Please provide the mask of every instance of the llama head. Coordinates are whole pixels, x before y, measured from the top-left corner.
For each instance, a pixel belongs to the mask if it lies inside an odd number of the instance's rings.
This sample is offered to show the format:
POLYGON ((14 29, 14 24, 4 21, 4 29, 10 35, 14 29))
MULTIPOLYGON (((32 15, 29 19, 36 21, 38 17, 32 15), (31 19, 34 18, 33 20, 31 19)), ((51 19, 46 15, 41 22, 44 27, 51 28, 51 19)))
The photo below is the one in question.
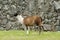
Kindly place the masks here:
POLYGON ((16 17, 18 21, 18 22, 22 24, 23 23, 23 19, 25 19, 21 16, 23 15, 17 15, 17 17, 16 17))

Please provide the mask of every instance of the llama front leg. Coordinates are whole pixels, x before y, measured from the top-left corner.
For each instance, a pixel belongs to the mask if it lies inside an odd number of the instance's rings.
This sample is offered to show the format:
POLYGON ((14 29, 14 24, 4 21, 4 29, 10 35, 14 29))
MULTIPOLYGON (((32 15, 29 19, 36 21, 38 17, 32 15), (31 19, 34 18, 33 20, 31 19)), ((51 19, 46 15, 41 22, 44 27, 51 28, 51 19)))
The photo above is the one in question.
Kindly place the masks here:
POLYGON ((25 32, 27 29, 26 27, 23 23, 22 26, 25 32))
POLYGON ((30 29, 28 25, 27 30, 27 34, 29 34, 30 29))
POLYGON ((23 24, 22 27, 23 27, 26 34, 28 34, 28 27, 23 24))

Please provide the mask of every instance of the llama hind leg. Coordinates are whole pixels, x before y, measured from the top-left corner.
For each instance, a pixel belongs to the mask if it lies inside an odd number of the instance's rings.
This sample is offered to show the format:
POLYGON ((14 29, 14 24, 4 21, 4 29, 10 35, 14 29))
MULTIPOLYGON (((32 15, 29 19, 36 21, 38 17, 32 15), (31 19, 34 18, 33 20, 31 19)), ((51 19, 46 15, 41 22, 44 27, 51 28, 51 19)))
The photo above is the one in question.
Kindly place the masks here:
POLYGON ((39 35, 41 32, 41 27, 38 27, 39 35))
POLYGON ((42 31, 44 31, 44 27, 42 25, 42 31))

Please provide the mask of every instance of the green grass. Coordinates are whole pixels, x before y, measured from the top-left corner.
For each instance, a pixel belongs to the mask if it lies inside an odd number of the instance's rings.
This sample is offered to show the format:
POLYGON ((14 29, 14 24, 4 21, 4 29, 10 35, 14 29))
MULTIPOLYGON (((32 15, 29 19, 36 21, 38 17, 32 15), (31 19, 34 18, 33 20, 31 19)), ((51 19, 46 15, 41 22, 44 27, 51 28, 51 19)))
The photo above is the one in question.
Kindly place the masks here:
POLYGON ((34 31, 30 31, 30 34, 28 36, 25 32, 25 31, 13 30, 9 30, 11 31, 0 31, 0 40, 60 40, 60 32, 43 32, 39 35, 37 31, 36 32, 34 31))

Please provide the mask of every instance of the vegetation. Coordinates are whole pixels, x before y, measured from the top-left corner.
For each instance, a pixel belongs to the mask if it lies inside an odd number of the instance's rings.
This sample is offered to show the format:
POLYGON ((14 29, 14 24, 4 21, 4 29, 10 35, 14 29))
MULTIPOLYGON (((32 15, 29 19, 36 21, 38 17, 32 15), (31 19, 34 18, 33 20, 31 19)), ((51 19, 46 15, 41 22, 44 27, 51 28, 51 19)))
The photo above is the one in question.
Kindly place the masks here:
POLYGON ((24 32, 26 31, 14 30, 13 31, 11 30, 9 31, 0 31, 0 40, 60 40, 60 32, 43 32, 39 35, 37 31, 30 31, 30 34, 28 35, 24 32))

